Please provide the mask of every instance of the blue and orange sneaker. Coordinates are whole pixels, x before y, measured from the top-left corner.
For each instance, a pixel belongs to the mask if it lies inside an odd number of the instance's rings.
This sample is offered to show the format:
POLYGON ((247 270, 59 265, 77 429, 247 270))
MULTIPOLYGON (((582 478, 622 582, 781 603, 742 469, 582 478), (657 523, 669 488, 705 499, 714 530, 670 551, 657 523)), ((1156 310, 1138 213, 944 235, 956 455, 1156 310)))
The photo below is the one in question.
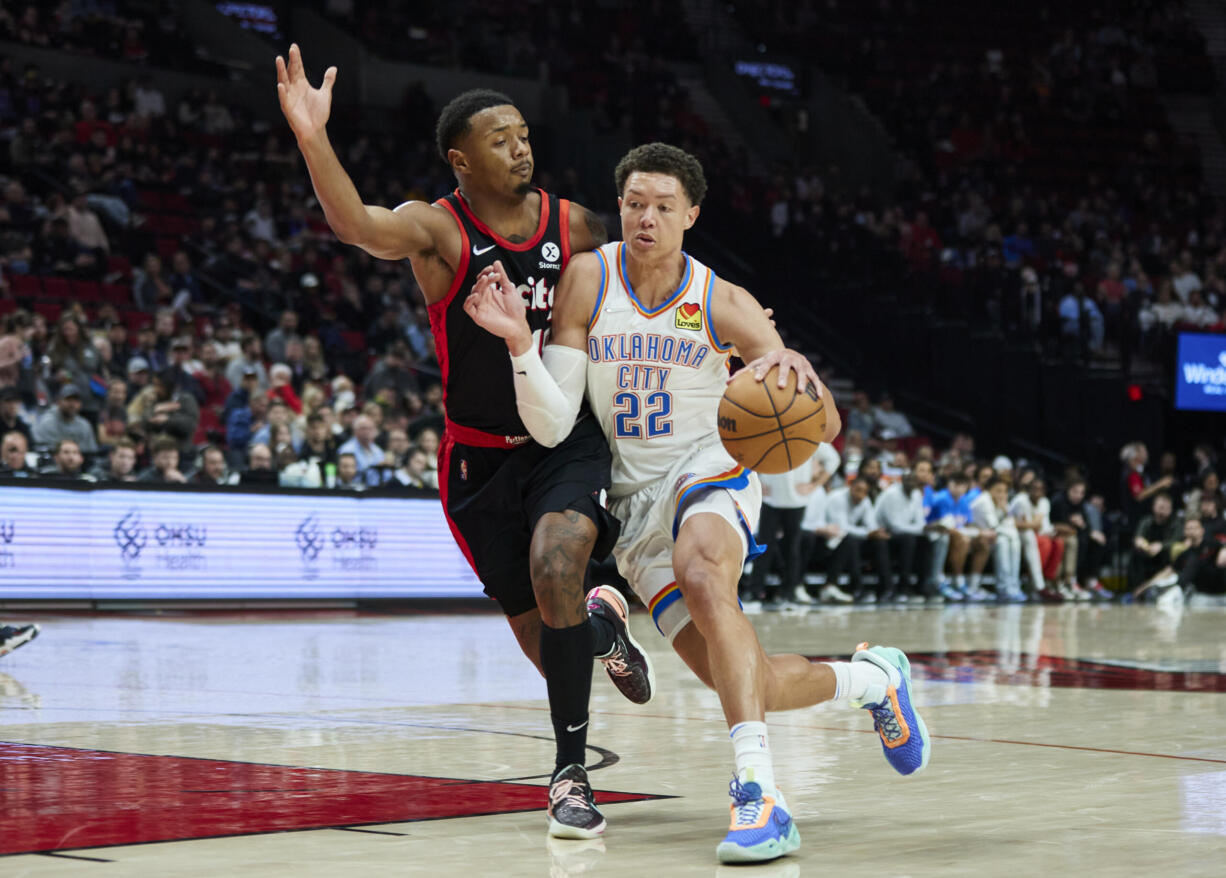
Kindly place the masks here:
POLYGON ((875 729, 880 736, 885 757, 892 767, 901 774, 910 775, 923 769, 928 764, 930 753, 930 738, 923 720, 915 709, 911 697, 911 677, 909 661, 902 651, 894 647, 875 646, 870 649, 866 643, 860 643, 851 661, 869 661, 884 670, 888 677, 888 685, 871 688, 862 700, 852 702, 853 706, 867 709, 872 713, 875 729))
POLYGON ((737 863, 760 862, 775 859, 797 850, 800 845, 800 836, 781 794, 776 792, 775 796, 765 795, 760 785, 751 781, 743 783, 735 775, 729 787, 732 798, 730 828, 726 838, 717 846, 717 859, 723 863, 737 863))

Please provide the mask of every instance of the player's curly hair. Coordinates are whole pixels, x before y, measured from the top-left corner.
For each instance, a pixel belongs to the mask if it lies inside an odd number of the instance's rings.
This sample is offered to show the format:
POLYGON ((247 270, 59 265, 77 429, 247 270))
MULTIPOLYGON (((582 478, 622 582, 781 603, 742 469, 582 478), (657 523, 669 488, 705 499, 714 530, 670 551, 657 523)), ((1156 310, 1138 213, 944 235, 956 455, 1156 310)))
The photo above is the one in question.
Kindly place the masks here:
POLYGON ((514 106, 514 101, 503 93, 487 89, 472 89, 462 93, 451 100, 441 111, 436 126, 436 145, 440 156, 446 163, 448 151, 471 130, 471 117, 477 113, 492 107, 509 105, 514 106))
POLYGON ((627 179, 634 172, 667 174, 678 179, 692 205, 699 205, 705 196, 707 186, 701 163, 692 155, 677 147, 659 142, 636 146, 620 160, 615 169, 615 183, 619 196, 623 194, 627 179))

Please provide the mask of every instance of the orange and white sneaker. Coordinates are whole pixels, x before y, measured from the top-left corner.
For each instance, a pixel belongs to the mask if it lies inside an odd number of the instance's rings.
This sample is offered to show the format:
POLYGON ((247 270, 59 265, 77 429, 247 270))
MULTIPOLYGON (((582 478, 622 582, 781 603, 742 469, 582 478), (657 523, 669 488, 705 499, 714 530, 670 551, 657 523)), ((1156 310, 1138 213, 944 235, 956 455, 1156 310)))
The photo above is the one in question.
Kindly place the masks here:
POLYGON ((851 702, 853 706, 869 710, 873 717, 874 729, 878 732, 886 759, 895 770, 904 775, 910 775, 925 768, 930 758, 930 738, 925 725, 911 700, 911 675, 909 661, 902 651, 894 647, 875 646, 870 649, 866 643, 861 643, 850 661, 868 661, 885 671, 889 683, 871 687, 862 700, 851 702))
POLYGON ((746 863, 774 860, 800 848, 800 835, 781 793, 766 794, 758 783, 751 781, 743 782, 735 775, 730 783, 731 807, 731 825, 725 838, 717 847, 717 858, 722 863, 746 863))
POLYGON ((606 671, 616 688, 630 701, 637 704, 646 704, 653 698, 655 687, 654 670, 648 655, 631 636, 627 620, 629 609, 625 597, 617 590, 608 586, 598 586, 587 593, 586 604, 589 614, 600 616, 611 623, 616 633, 614 644, 608 653, 596 658, 604 664, 606 671))

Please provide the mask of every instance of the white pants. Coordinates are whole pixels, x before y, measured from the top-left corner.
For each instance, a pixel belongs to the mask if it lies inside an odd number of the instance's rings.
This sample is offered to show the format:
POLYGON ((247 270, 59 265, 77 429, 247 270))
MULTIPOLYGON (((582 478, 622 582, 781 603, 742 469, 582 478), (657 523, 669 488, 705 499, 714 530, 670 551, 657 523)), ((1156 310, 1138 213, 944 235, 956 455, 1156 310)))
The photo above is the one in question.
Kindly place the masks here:
POLYGON ((1021 542, 1018 532, 1010 530, 1004 531, 997 530, 996 534, 995 547, 995 572, 998 591, 1015 589, 1020 587, 1021 542))
POLYGON ((1023 558, 1024 558, 1031 582, 1032 589, 1037 592, 1045 587, 1045 580, 1043 574, 1041 557, 1037 541, 1036 531, 1028 529, 1020 532, 1023 558))

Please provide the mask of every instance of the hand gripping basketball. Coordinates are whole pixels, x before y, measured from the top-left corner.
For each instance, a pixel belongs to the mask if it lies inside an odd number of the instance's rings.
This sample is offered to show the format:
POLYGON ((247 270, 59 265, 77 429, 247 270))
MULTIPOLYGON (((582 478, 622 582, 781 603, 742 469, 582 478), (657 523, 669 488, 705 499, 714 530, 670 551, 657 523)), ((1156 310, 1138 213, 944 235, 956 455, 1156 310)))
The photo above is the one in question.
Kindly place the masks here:
POLYGON ((779 365, 771 365, 759 375, 754 368, 762 361, 755 361, 732 377, 719 404, 718 427, 724 447, 739 464, 762 473, 782 473, 796 468, 813 454, 826 431, 827 415, 816 377, 805 382, 801 391, 797 390, 797 376, 801 370, 787 370, 779 365))

